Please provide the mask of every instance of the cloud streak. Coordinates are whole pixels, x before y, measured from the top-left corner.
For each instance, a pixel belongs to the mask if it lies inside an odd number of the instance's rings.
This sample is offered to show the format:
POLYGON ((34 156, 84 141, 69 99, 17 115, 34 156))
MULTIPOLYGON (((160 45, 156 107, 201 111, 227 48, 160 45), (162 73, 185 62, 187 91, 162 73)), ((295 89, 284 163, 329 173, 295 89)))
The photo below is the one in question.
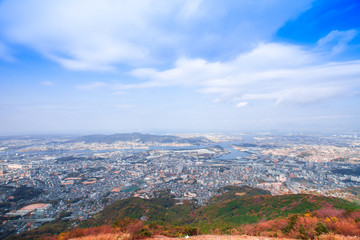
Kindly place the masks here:
POLYGON ((360 87, 360 61, 334 62, 326 62, 326 59, 320 58, 318 54, 311 51, 302 49, 298 46, 271 43, 267 44, 261 44, 248 53, 240 54, 234 60, 225 62, 210 62, 203 59, 179 59, 173 68, 161 72, 154 69, 135 69, 131 74, 146 81, 139 84, 127 85, 122 88, 140 88, 173 86, 196 87, 201 93, 216 95, 217 99, 239 99, 243 101, 237 105, 242 107, 244 102, 271 101, 275 104, 307 104, 339 96, 349 96, 355 89, 360 87))
POLYGON ((0 60, 4 60, 5 61, 10 62, 14 61, 14 59, 10 53, 10 51, 8 47, 4 44, 0 42, 0 60))
POLYGON ((344 51, 347 47, 348 43, 352 41, 358 33, 356 30, 352 29, 353 30, 344 31, 334 30, 332 31, 327 35, 319 40, 317 44, 317 48, 321 51, 328 51, 328 50, 334 55, 338 54, 344 51))

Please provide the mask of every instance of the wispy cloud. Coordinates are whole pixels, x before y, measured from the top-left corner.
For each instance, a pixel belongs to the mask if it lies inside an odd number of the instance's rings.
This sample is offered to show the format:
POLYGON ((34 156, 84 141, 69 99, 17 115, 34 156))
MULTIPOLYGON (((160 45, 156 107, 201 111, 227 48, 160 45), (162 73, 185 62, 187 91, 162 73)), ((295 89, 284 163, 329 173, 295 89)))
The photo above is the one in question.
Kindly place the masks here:
POLYGON ((136 78, 138 83, 130 84, 124 84, 120 81, 111 83, 101 82, 94 82, 77 86, 78 89, 87 90, 97 90, 101 88, 105 88, 116 93, 124 94, 128 90, 134 89, 177 86, 196 88, 200 93, 214 96, 214 102, 229 101, 233 102, 237 108, 248 106, 249 103, 263 101, 270 102, 276 105, 301 104, 309 104, 340 96, 345 97, 353 96, 356 89, 360 87, 360 61, 334 62, 328 62, 323 53, 319 54, 318 49, 304 49, 296 45, 273 43, 259 45, 250 51, 239 55, 231 61, 217 62, 211 62, 204 59, 193 59, 181 58, 177 60, 174 67, 166 70, 160 71, 153 68, 141 68, 133 70, 129 74, 136 78))
POLYGON ((338 54, 345 50, 349 42, 354 39, 354 38, 358 33, 356 30, 352 29, 351 30, 345 31, 334 30, 332 31, 327 35, 319 40, 317 44, 320 51, 330 51, 333 55, 338 54))
POLYGON ((123 88, 141 88, 178 85, 196 87, 203 93, 216 95, 217 100, 234 98, 242 100, 240 106, 249 101, 271 101, 275 104, 307 104, 338 96, 346 96, 351 94, 354 89, 360 87, 360 61, 336 62, 331 63, 320 57, 317 51, 303 49, 295 45, 290 45, 270 43, 271 44, 261 44, 248 53, 241 54, 231 61, 223 62, 209 62, 203 59, 181 59, 177 61, 174 68, 162 71, 158 71, 154 69, 138 69, 131 72, 135 77, 148 80, 139 84, 129 85, 123 88))
POLYGON ((132 109, 136 107, 135 105, 127 104, 119 104, 115 105, 116 108, 121 109, 132 109))
POLYGON ((55 82, 51 81, 42 81, 41 84, 45 86, 51 86, 55 85, 55 82))
POLYGON ((97 82, 93 82, 85 84, 78 85, 75 87, 81 90, 95 90, 106 87, 110 86, 109 84, 104 82, 96 81, 97 82))
POLYGON ((6 61, 11 62, 15 60, 13 56, 12 56, 8 47, 4 44, 0 42, 0 60, 2 60, 6 61))

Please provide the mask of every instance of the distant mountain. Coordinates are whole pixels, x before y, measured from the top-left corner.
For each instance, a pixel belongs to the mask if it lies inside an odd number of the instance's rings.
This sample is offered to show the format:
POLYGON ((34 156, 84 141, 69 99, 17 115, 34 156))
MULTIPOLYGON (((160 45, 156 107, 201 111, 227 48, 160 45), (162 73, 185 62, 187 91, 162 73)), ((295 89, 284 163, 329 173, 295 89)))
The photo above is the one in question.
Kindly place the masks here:
POLYGON ((142 143, 154 143, 152 142, 161 143, 186 143, 196 145, 208 144, 212 142, 208 139, 203 137, 189 138, 182 138, 177 136, 165 135, 154 135, 150 134, 132 133, 118 133, 120 134, 106 135, 100 134, 83 136, 73 139, 72 142, 99 143, 113 143, 119 141, 136 141, 142 143))
POLYGON ((65 157, 61 157, 56 159, 55 162, 56 163, 63 163, 65 164, 71 161, 71 162, 78 161, 93 161, 100 160, 100 161, 105 159, 106 158, 98 157, 86 157, 72 156, 69 156, 65 157))

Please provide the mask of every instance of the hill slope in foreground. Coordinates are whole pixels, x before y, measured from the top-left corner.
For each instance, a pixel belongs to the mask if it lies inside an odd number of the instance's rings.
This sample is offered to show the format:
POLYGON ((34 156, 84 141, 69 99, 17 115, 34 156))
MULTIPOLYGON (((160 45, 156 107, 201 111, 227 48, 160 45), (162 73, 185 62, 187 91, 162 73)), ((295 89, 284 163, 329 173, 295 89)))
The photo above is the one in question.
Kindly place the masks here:
MULTIPOLYGON (((162 236, 155 236, 144 240, 177 240, 181 239, 196 240, 293 240, 293 238, 278 238, 258 236, 239 235, 235 236, 231 235, 201 235, 199 236, 192 236, 188 238, 173 238, 162 236)), ((124 236, 117 234, 100 234, 102 235, 80 237, 78 238, 74 238, 71 240, 125 240, 129 239, 128 236, 124 236)), ((333 235, 329 234, 327 235, 323 235, 318 239, 325 240, 356 240, 360 239, 359 237, 355 236, 349 236, 333 235)))
MULTIPOLYGON (((201 235, 199 236, 192 236, 188 238, 172 238, 164 236, 153 236, 155 237, 144 239, 147 240, 177 240, 181 239, 196 240, 276 240, 280 238, 274 238, 255 236, 248 236, 244 235, 242 236, 220 235, 201 235)), ((100 234, 102 235, 92 236, 88 236, 76 238, 71 239, 73 240, 123 240, 127 239, 127 236, 123 236, 118 234, 100 234)), ((348 237, 350 238, 346 238, 346 240, 354 240, 358 238, 354 237, 351 237, 353 238, 348 237)), ((283 240, 290 240, 290 238, 281 238, 283 240)))
MULTIPOLYGON (((88 235, 99 236, 93 239, 101 239, 98 234, 118 234, 119 239, 126 239, 129 235, 129 239, 142 238, 159 235, 170 237, 182 237, 189 235, 209 234, 216 235, 248 235, 270 237, 280 237, 310 239, 316 238, 329 239, 325 236, 337 234, 351 236, 360 236, 360 205, 341 199, 305 194, 273 196, 267 191, 246 187, 227 186, 219 190, 219 194, 211 199, 205 206, 201 206, 192 201, 186 201, 180 204, 167 191, 155 193, 153 199, 129 198, 115 202, 88 220, 80 223, 76 228, 69 230, 73 222, 60 220, 54 223, 45 225, 31 232, 26 233, 11 239, 37 239, 41 237, 45 239, 68 239, 77 238, 82 240, 91 239, 88 235)), ((220 236, 204 238, 204 235, 192 239, 253 239, 247 236, 240 237, 226 236, 220 236)))

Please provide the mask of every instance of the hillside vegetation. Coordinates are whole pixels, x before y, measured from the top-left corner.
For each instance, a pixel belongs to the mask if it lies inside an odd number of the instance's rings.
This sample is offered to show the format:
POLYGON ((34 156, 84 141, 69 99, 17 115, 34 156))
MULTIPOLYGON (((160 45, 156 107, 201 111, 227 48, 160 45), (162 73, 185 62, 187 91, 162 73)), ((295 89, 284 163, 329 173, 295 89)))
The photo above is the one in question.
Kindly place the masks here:
POLYGON ((174 237, 203 234, 238 234, 259 235, 275 237, 286 237, 312 239, 325 234, 336 234, 360 236, 360 205, 341 199, 305 194, 293 194, 277 196, 271 196, 268 191, 246 187, 227 186, 219 190, 217 195, 210 199, 208 204, 201 206, 192 201, 185 201, 181 204, 177 203, 171 194, 167 191, 155 193, 153 199, 130 198, 115 202, 88 220, 82 222, 74 229, 69 231, 64 228, 57 227, 62 233, 49 231, 54 223, 45 225, 38 230, 21 235, 22 239, 33 239, 40 236, 56 234, 61 234, 50 239, 67 239, 89 235, 93 232, 101 233, 103 232, 116 234, 121 233, 130 234, 131 238, 142 238, 154 235, 164 235, 174 237))

